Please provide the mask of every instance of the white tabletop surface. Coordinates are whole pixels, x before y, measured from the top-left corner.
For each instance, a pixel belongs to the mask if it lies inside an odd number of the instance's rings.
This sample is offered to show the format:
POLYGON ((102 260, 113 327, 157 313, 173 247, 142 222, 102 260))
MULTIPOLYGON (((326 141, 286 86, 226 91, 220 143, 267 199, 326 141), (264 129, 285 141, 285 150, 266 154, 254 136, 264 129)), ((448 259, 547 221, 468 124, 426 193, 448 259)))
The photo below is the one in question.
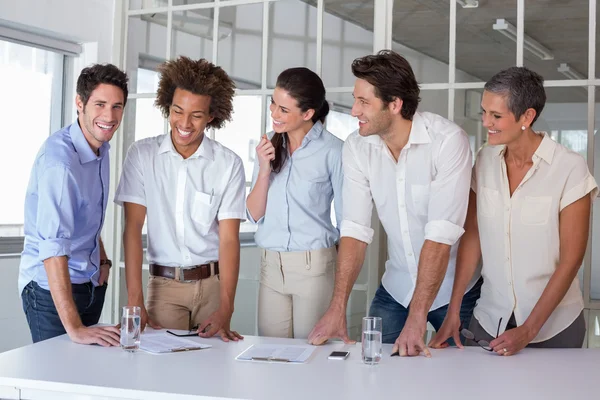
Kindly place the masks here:
POLYGON ((235 357, 250 345, 259 343, 304 344, 304 340, 247 337, 238 343, 225 343, 217 339, 194 339, 213 345, 211 349, 181 353, 154 355, 142 352, 129 353, 117 348, 106 348, 73 344, 66 335, 0 354, 0 393, 10 393, 7 388, 18 388, 23 398, 70 398, 171 399, 264 399, 268 400, 323 399, 437 399, 572 399, 583 400, 600 398, 600 390, 594 383, 600 375, 600 350, 574 349, 526 349, 516 356, 502 357, 477 348, 433 350, 431 359, 423 357, 411 358, 389 357, 391 345, 384 345, 384 357, 378 366, 368 366, 361 362, 360 345, 347 345, 337 342, 318 347, 307 364, 290 364, 235 361, 235 357), (350 355, 346 361, 328 360, 327 355, 334 349, 349 349, 350 355))

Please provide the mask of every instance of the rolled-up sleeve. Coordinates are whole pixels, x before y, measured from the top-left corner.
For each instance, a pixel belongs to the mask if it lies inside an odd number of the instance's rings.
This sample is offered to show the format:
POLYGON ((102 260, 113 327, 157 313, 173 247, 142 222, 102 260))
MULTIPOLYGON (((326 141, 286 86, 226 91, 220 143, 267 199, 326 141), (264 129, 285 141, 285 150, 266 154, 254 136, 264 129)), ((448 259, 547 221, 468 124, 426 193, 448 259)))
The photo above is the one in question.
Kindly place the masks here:
POLYGON ((219 221, 226 219, 239 219, 244 221, 246 217, 245 207, 246 193, 246 185, 245 174, 243 164, 240 158, 236 156, 230 177, 223 194, 220 203, 217 217, 219 221))
POLYGON ((135 142, 129 149, 123 166, 123 170, 121 176, 116 192, 114 200, 115 203, 122 206, 124 202, 138 204, 146 207, 146 199, 144 183, 144 177, 143 173, 144 169, 137 144, 135 142))
POLYGON ((75 213, 78 208, 79 196, 75 180, 67 166, 61 165, 57 165, 44 169, 38 181, 38 199, 36 223, 37 234, 40 239, 38 258, 40 262, 52 257, 71 256, 71 244, 75 223, 75 213))
POLYGON ((440 149, 436 164, 437 173, 431 184, 430 200, 428 206, 428 221, 424 229, 425 239, 449 245, 454 245, 464 232, 463 226, 465 221, 467 211, 469 194, 471 183, 472 157, 467 135, 463 132, 456 132, 445 140, 440 149))
POLYGON ((343 180, 343 219, 341 224, 340 233, 340 237, 351 237, 366 243, 370 244, 373 239, 374 231, 371 227, 372 207, 373 207, 371 189, 370 191, 369 180, 361 170, 355 152, 351 136, 344 145, 342 158, 344 179, 343 180))
POLYGON ((594 201, 598 195, 598 186, 594 178, 590 173, 586 162, 583 157, 577 157, 577 160, 567 179, 560 202, 560 211, 572 203, 591 193, 591 200, 594 201))

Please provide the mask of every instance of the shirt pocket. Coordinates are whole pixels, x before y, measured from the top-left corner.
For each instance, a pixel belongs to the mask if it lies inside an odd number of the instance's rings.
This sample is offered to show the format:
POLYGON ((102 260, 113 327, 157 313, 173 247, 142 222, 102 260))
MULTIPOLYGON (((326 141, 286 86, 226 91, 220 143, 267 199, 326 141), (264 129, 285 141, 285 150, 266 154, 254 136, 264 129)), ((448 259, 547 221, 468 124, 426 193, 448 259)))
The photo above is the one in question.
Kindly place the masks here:
POLYGON ((332 187, 329 176, 325 174, 321 175, 317 174, 308 174, 302 177, 302 186, 301 190, 308 195, 309 203, 314 204, 320 204, 325 201, 325 200, 332 190, 332 187))
POLYGON ((489 218, 493 218, 496 214, 496 210, 499 206, 499 202, 500 194, 498 190, 493 189, 481 186, 478 193, 477 198, 477 208, 478 212, 481 216, 489 218))
POLYGON ((545 225, 548 223, 552 202, 552 196, 525 196, 521 210, 521 222, 525 225, 545 225))
POLYGON ((210 227, 215 219, 219 203, 219 198, 215 195, 197 191, 194 196, 193 200, 192 217, 193 221, 205 227, 210 227))
POLYGON ((426 216, 428 213, 428 208, 430 196, 430 184, 423 185, 419 184, 412 184, 411 189, 412 199, 415 210, 418 215, 422 215, 426 216))

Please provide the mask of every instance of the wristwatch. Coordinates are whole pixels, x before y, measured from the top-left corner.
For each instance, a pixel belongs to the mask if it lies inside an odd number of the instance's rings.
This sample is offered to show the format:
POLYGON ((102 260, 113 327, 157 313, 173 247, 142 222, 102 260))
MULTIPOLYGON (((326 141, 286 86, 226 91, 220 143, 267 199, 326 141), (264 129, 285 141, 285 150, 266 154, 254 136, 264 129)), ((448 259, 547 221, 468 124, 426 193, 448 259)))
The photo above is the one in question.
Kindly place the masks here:
POLYGON ((109 259, 101 259, 100 262, 100 266, 105 265, 105 264, 110 266, 109 267, 110 269, 112 266, 112 261, 109 259))

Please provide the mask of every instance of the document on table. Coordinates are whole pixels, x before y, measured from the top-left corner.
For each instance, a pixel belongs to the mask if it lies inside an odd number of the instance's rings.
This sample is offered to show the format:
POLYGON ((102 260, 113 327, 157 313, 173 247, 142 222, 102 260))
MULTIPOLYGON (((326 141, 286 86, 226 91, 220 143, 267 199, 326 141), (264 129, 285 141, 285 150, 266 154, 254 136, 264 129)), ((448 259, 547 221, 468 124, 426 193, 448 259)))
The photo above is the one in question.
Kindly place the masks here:
POLYGON ((179 337, 166 333, 166 331, 152 331, 141 335, 140 345, 140 349, 149 353, 158 354, 180 352, 195 350, 200 350, 212 347, 213 346, 201 343, 192 340, 179 337))
POLYGON ((257 345, 252 345, 239 355, 236 358, 236 360, 251 361, 284 362, 299 363, 303 363, 307 361, 315 350, 315 346, 287 345, 278 345, 261 344, 257 345))

